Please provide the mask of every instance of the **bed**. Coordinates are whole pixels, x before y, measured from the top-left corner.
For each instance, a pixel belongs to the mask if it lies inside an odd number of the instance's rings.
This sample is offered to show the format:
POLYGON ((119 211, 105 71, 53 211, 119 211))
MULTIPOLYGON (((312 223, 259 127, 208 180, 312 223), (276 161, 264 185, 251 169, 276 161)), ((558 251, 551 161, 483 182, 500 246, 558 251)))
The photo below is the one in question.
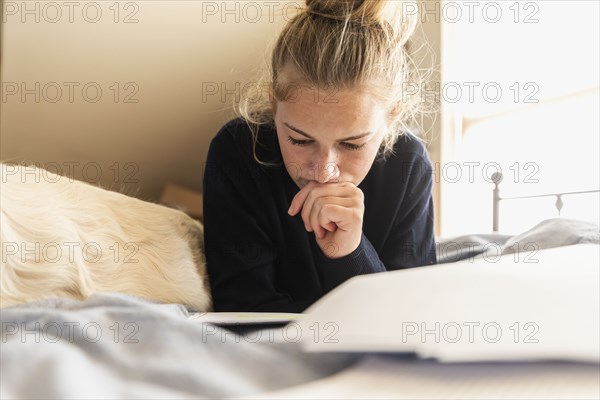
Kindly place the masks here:
MULTIPOLYGON (((286 325, 219 326, 194 319, 195 308, 176 302, 168 303, 147 300, 142 296, 122 292, 98 291, 83 299, 68 297, 50 297, 1 308, 2 340, 0 351, 0 398, 324 398, 599 398, 600 361, 594 355, 583 359, 564 357, 537 360, 485 359, 476 362, 445 362, 411 352, 369 351, 307 351, 305 340, 297 340, 286 333, 286 325)), ((596 223, 553 217, 518 235, 509 235, 493 232, 441 239, 438 244, 439 268, 480 261, 489 257, 506 260, 550 249, 576 251, 580 248, 599 250, 599 231, 596 223)), ((597 329, 598 315, 588 315, 593 327, 597 329)), ((577 340, 578 332, 573 330, 571 340, 577 340)))

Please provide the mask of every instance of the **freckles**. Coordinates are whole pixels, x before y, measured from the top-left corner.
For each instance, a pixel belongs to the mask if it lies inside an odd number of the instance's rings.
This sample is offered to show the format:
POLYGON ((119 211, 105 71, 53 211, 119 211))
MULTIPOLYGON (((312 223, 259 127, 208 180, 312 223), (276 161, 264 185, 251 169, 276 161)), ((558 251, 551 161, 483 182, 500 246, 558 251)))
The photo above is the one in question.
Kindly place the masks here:
POLYGON ((304 157, 300 154, 299 149, 293 148, 288 148, 285 145, 286 149, 282 149, 282 154, 284 162, 289 174, 294 178, 301 178, 304 170, 307 169, 306 164, 306 157, 304 157))
POLYGON ((348 160, 349 162, 345 164, 347 171, 352 173, 352 175, 359 176, 366 175, 371 168, 376 154, 372 153, 373 154, 364 154, 358 155, 351 160, 348 160))
POLYGON ((302 176, 302 169, 300 165, 293 162, 289 163, 286 163, 286 168, 288 172, 288 173, 292 179, 300 179, 302 176))

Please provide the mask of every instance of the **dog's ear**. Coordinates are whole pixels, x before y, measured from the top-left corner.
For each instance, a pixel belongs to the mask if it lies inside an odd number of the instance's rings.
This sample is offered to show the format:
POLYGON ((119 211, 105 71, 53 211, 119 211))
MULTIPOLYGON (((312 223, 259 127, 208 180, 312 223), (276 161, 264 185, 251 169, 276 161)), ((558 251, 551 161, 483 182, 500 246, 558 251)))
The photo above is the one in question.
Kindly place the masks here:
POLYGON ((181 228, 181 234, 190 236, 190 245, 196 247, 196 245, 199 249, 203 250, 204 244, 204 228, 202 223, 197 220, 190 217, 183 213, 179 215, 180 218, 179 225, 181 228))

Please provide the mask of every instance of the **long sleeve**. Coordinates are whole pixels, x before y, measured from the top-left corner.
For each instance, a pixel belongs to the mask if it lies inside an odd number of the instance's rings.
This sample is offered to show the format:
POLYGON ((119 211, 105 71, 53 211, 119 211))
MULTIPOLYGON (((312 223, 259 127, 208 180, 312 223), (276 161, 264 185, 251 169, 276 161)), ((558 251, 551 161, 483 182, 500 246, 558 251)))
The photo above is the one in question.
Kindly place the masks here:
POLYGON ((318 266, 325 291, 331 290, 348 279, 357 275, 361 275, 381 272, 385 272, 386 268, 368 239, 363 233, 359 246, 351 253, 343 257, 336 259, 331 259, 326 257, 315 242, 313 246, 317 266, 318 266))
POLYGON ((295 301, 288 295, 277 290, 275 279, 278 255, 271 237, 273 233, 267 231, 268 227, 264 224, 263 211, 268 205, 256 201, 255 191, 260 188, 254 187, 253 171, 236 152, 235 144, 226 132, 214 138, 210 147, 204 173, 204 214, 206 258, 215 311, 272 311, 301 312, 311 303, 307 301, 295 301))
POLYGON ((437 260, 434 231, 434 208, 432 194, 433 179, 431 163, 424 152, 412 154, 409 160, 403 163, 400 180, 405 183, 404 194, 401 201, 397 206, 396 215, 389 234, 384 246, 380 251, 381 257, 384 261, 388 270, 402 269, 435 264, 437 260))

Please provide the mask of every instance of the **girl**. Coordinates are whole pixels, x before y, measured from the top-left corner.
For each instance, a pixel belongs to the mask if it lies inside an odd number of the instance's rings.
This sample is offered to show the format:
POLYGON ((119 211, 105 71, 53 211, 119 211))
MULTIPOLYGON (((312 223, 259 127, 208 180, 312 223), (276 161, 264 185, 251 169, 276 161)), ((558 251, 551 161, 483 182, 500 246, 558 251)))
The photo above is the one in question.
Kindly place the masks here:
POLYGON ((415 26, 402 18, 399 1, 379 1, 307 0, 307 8, 289 22, 278 38, 264 82, 256 85, 266 91, 251 94, 237 107, 241 116, 225 125, 211 142, 204 177, 204 212, 206 257, 215 311, 262 311, 301 312, 331 289, 353 276, 432 264, 436 262, 433 216, 431 164, 423 143, 407 131, 406 125, 413 121, 420 106, 419 93, 407 96, 406 84, 417 82, 415 71, 406 50, 406 43, 415 26))

